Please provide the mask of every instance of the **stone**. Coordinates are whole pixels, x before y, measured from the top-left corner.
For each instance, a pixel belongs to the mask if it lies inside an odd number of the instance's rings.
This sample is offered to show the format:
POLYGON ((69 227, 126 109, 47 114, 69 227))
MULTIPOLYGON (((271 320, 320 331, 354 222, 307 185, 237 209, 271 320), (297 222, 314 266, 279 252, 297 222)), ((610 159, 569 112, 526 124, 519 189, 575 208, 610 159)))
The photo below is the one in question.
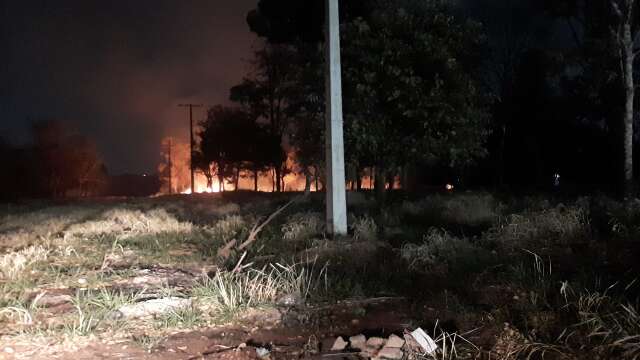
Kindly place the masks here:
POLYGON ((365 350, 364 348, 360 353, 361 358, 362 357, 369 358, 374 358, 377 356, 379 348, 371 346, 365 346, 365 350))
POLYGON ((405 343, 404 339, 394 334, 392 334, 388 339, 385 345, 385 348, 401 348, 403 347, 405 343))
POLYGON ((349 343, 345 341, 342 337, 338 337, 334 342, 330 350, 333 351, 341 351, 345 349, 349 343))
POLYGON ((285 307, 292 307, 302 305, 304 302, 302 298, 299 295, 295 294, 286 294, 284 295, 279 297, 276 302, 277 305, 285 307))
POLYGON ((411 350, 412 352, 421 353, 422 353, 422 350, 420 346, 416 340, 409 334, 404 334, 404 338, 407 349, 411 350))
POLYGON ((45 292, 40 295, 36 296, 33 303, 36 306, 40 306, 48 308, 53 307, 73 302, 73 298, 67 294, 49 294, 45 292))
POLYGON ((256 349, 256 355, 260 358, 265 358, 269 357, 270 353, 270 352, 268 349, 261 347, 257 348, 256 349))
POLYGON ((419 344, 422 353, 427 354, 433 354, 438 348, 438 347, 434 340, 421 328, 417 328, 417 329, 413 331, 410 335, 413 340, 419 344))
POLYGON ((360 334, 358 335, 349 337, 350 346, 352 349, 363 350, 365 349, 366 345, 366 338, 364 335, 360 334))
POLYGON ((385 346, 385 347, 380 350, 377 355, 377 358, 381 359, 400 360, 402 359, 404 355, 403 351, 399 348, 394 348, 385 346))
POLYGON ((366 342, 366 346, 374 348, 379 349, 385 345, 386 340, 382 338, 378 337, 370 337, 366 342))
POLYGON ((131 319, 168 313, 173 310, 177 310, 191 306, 192 302, 191 299, 187 299, 175 297, 167 297, 165 298, 153 299, 137 303, 125 305, 116 310, 117 315, 110 316, 114 318, 131 319))

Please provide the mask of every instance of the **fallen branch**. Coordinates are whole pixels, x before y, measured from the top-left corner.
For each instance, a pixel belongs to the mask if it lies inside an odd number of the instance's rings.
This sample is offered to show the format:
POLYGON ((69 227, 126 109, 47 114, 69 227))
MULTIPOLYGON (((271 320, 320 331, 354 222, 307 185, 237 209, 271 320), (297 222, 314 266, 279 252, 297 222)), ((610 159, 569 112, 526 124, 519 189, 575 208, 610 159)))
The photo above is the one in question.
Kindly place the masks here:
POLYGON ((298 200, 298 198, 294 198, 284 205, 282 206, 273 213, 261 224, 256 223, 250 233, 246 241, 241 244, 238 248, 238 250, 243 250, 256 241, 257 236, 265 226, 271 222, 271 221, 288 207, 292 204, 298 200))
POLYGON ((225 260, 230 256, 232 248, 236 245, 237 241, 234 239, 230 241, 223 247, 221 248, 217 251, 217 257, 220 258, 225 259, 225 260))

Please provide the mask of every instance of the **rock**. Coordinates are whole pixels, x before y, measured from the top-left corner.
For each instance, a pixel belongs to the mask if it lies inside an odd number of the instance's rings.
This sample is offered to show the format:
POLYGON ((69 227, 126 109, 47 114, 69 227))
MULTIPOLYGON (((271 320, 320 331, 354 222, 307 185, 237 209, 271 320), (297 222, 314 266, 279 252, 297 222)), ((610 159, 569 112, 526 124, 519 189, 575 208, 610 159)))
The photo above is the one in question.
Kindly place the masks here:
POLYGON ((394 348, 385 346, 385 347, 380 350, 377 355, 377 358, 382 359, 400 360, 402 359, 404 355, 403 351, 399 348, 394 348))
POLYGON ((285 294, 277 299, 276 304, 280 306, 286 307, 290 307, 302 305, 304 302, 301 297, 296 294, 285 294))
POLYGON ((382 338, 378 337, 370 337, 366 342, 366 346, 374 348, 379 349, 385 345, 386 340, 382 338))
POLYGON ((405 342, 407 348, 413 352, 419 353, 423 353, 421 347, 415 339, 409 334, 404 334, 404 338, 405 342))
POLYGON ((54 307, 64 304, 70 303, 74 300, 70 295, 66 294, 49 294, 45 292, 40 294, 35 297, 33 301, 33 305, 47 307, 45 308, 54 307))
POLYGON ((379 348, 371 346, 365 346, 365 349, 362 350, 360 354, 360 356, 367 358, 374 358, 377 356, 379 348))
POLYGON ((13 348, 9 347, 5 347, 4 350, 4 352, 11 354, 12 354, 16 351, 13 348))
MULTIPOLYGON (((434 340, 421 328, 418 328, 412 332, 411 332, 410 336, 415 342, 419 344, 420 352, 426 354, 433 354, 438 348, 438 347, 434 340)), ((405 340, 407 339, 405 336, 405 340)))
POLYGON ((187 299, 175 297, 165 297, 167 298, 154 299, 132 304, 124 305, 118 309, 113 317, 127 319, 138 318, 153 315, 163 314, 173 310, 175 310, 191 306, 191 299, 187 299))
POLYGON ((364 335, 360 334, 358 335, 349 337, 350 347, 353 349, 364 350, 366 347, 366 338, 364 335))
POLYGON ((401 348, 405 345, 405 340, 394 334, 392 334, 388 339, 385 345, 385 348, 401 348))
POLYGON ((338 337, 334 342, 330 350, 333 351, 341 351, 345 349, 349 343, 345 341, 342 337, 338 337))
POLYGON ((257 348, 256 349, 256 355, 260 358, 265 358, 269 356, 270 352, 268 349, 261 347, 257 348))

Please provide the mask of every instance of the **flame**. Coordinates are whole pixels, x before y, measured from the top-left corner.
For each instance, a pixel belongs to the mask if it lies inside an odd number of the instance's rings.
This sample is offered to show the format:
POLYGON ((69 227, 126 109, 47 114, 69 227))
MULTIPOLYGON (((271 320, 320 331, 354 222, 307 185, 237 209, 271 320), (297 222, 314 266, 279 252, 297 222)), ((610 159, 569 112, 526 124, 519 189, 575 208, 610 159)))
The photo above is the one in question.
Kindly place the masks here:
MULTIPOLYGON (((161 160, 158 171, 161 182, 161 194, 177 193, 184 194, 191 194, 190 151, 188 143, 180 142, 173 138, 168 137, 162 140, 161 160)), ((306 179, 300 166, 295 159, 295 153, 290 152, 286 161, 286 168, 292 170, 282 178, 282 191, 304 191, 306 179)), ((209 185, 205 175, 200 171, 196 171, 194 175, 194 193, 217 193, 223 191, 234 191, 237 185, 226 180, 221 185, 218 178, 214 176, 209 185)), ((277 189, 274 171, 270 170, 258 173, 257 190, 263 192, 273 192, 277 189)), ((255 190, 255 181, 253 172, 241 171, 237 183, 238 190, 255 190)), ((366 167, 361 175, 361 188, 369 190, 374 189, 374 170, 366 167)), ((316 192, 321 184, 313 179, 311 183, 311 191, 316 192)), ((393 182, 393 189, 401 188, 400 179, 397 175, 393 182)), ((355 181, 350 181, 347 185, 352 190, 356 189, 355 181)), ((386 184, 385 188, 389 188, 390 184, 386 184)))
MULTIPOLYGON (((190 166, 189 149, 188 143, 180 142, 173 138, 169 137, 162 140, 161 163, 158 167, 162 185, 161 193, 170 193, 191 194, 190 166)), ((292 172, 284 176, 282 191, 304 191, 306 180, 294 158, 295 154, 290 153, 286 165, 292 172)), ((227 181, 221 186, 218 178, 214 176, 209 187, 207 183, 207 178, 202 172, 196 171, 194 175, 194 193, 216 193, 222 191, 235 191, 235 183, 227 181)), ((275 175, 272 171, 258 173, 257 190, 264 192, 272 192, 277 188, 275 181, 275 175)), ((241 170, 238 182, 238 190, 254 190, 255 186, 254 173, 241 170)), ((316 183, 311 183, 311 191, 316 191, 316 183)))

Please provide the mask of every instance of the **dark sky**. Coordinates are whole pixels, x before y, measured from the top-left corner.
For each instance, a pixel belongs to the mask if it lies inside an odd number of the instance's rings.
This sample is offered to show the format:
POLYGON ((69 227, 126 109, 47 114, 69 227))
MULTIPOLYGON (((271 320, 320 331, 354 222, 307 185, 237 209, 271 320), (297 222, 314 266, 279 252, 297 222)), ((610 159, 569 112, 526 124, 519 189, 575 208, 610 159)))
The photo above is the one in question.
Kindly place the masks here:
MULTIPOLYGON (((0 135, 18 143, 27 141, 31 119, 55 119, 65 122, 69 127, 96 141, 111 173, 136 172, 153 172, 157 165, 160 139, 166 135, 188 135, 187 111, 176 106, 182 102, 194 102, 209 105, 227 102, 229 88, 240 81, 247 69, 252 47, 258 40, 249 30, 245 20, 248 11, 256 7, 257 0, 39 0, 0 0, 0 80, 2 87, 0 98, 0 135)), ((204 111, 199 110, 197 119, 204 117, 204 111)))

